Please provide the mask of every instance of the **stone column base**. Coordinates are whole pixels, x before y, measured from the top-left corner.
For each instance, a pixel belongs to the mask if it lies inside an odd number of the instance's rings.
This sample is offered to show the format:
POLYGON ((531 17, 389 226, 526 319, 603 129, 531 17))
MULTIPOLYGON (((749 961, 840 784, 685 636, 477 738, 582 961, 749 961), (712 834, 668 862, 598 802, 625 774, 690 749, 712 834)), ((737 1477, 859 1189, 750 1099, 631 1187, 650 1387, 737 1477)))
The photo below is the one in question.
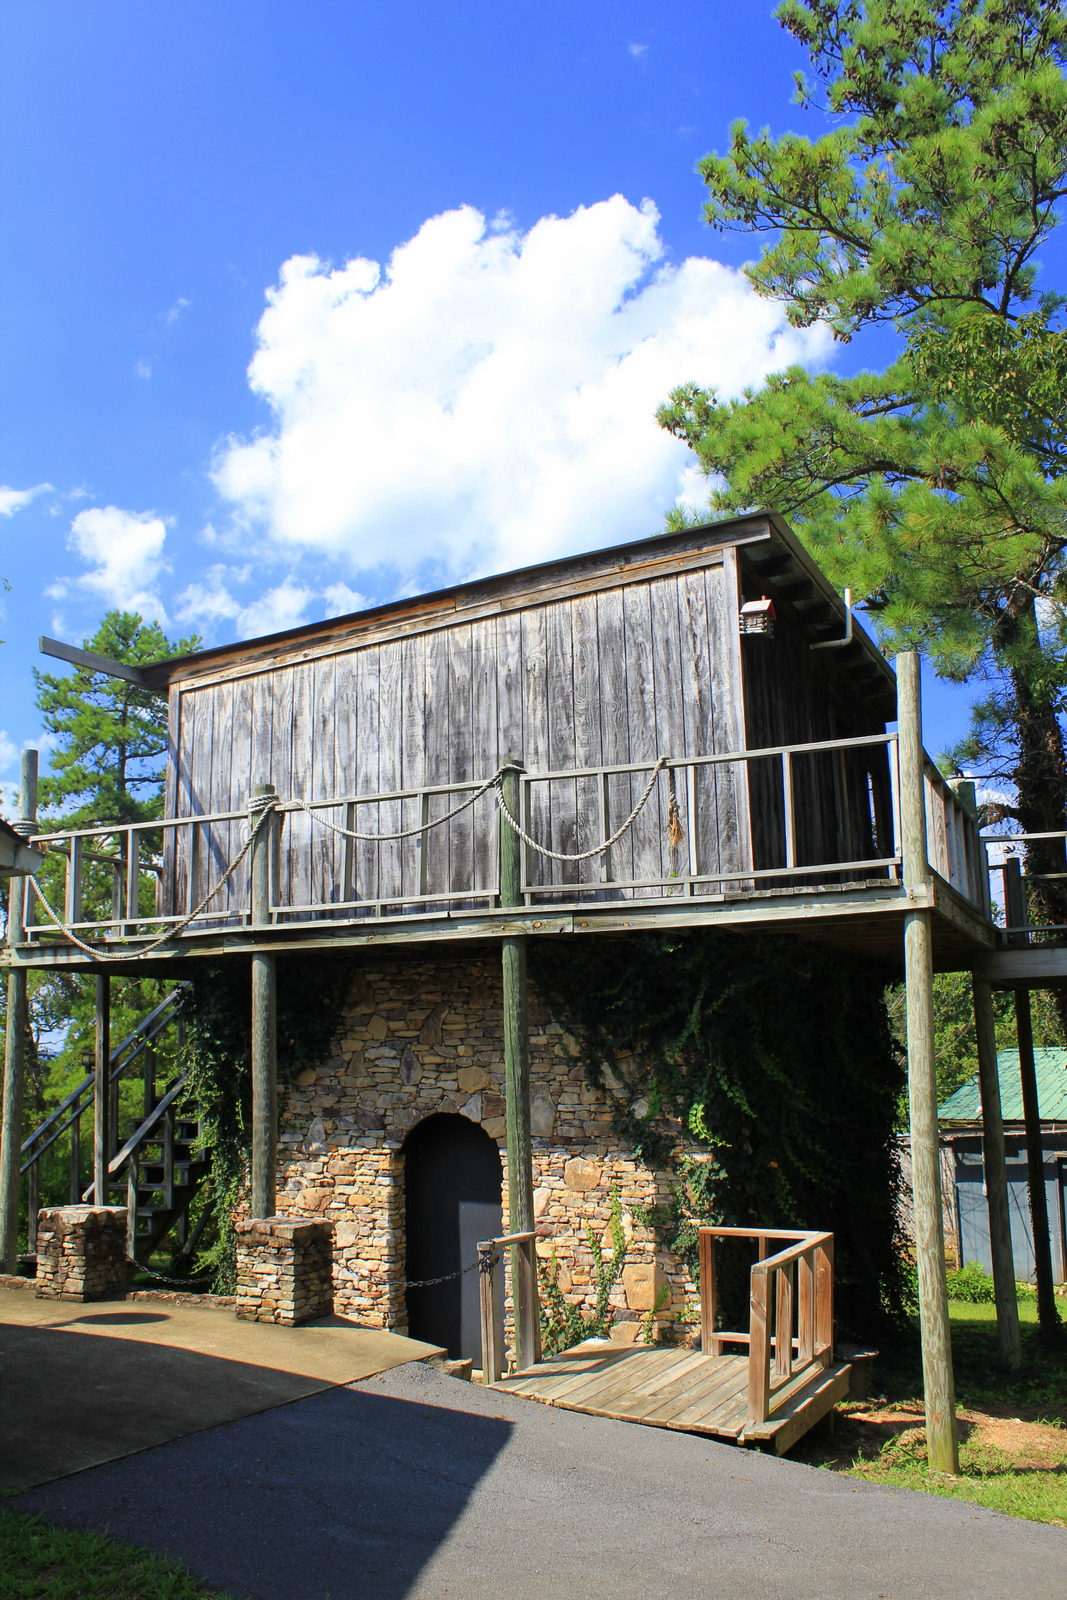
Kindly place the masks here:
POLYGON ((237 1319, 297 1325, 331 1313, 333 1302, 332 1265, 332 1225, 327 1222, 277 1216, 272 1218, 242 1220, 237 1223, 237 1319))
POLYGON ((36 1297, 82 1302, 102 1299, 126 1289, 130 1274, 130 1265, 127 1259, 127 1213, 125 1207, 99 1207, 83 1205, 40 1209, 38 1216, 36 1297))

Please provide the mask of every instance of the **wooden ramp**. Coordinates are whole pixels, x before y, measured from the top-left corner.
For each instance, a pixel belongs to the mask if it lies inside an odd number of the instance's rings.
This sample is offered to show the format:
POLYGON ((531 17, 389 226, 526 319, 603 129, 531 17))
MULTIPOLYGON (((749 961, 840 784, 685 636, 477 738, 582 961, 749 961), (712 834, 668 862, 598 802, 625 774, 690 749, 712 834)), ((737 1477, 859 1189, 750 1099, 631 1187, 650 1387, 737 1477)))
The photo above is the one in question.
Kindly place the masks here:
POLYGON ((766 1422, 749 1422, 748 1356, 712 1355, 685 1349, 621 1347, 596 1339, 497 1382, 494 1387, 516 1395, 583 1413, 712 1436, 743 1443, 771 1443, 781 1455, 848 1393, 848 1367, 814 1365, 794 1374, 792 1382, 775 1393, 776 1407, 766 1422))

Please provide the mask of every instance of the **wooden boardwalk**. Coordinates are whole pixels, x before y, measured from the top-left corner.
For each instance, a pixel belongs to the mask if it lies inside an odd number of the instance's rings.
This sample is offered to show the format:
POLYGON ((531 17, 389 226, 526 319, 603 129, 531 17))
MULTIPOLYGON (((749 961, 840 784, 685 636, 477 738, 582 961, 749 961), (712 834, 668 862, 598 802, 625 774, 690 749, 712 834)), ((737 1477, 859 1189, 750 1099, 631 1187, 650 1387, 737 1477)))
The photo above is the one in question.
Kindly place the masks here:
POLYGON ((717 1437, 746 1444, 773 1443, 778 1455, 788 1449, 848 1393, 848 1367, 812 1364, 793 1374, 791 1381, 776 1392, 773 1413, 765 1422, 750 1423, 748 1402, 749 1356, 713 1355, 687 1349, 624 1347, 593 1339, 497 1382, 493 1387, 546 1404, 599 1416, 717 1437))

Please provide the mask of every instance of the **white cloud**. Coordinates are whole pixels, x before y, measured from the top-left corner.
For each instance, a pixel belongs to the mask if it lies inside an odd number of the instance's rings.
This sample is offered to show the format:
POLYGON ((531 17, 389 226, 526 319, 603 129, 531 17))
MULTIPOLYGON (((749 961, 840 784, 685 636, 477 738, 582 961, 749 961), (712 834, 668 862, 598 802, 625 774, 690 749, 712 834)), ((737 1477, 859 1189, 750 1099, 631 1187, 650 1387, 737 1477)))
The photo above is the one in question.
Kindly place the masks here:
POLYGON ((381 267, 361 258, 333 270, 311 255, 286 261, 261 321, 249 380, 274 413, 270 430, 249 440, 230 439, 218 454, 214 478, 240 529, 261 525, 279 548, 341 558, 353 572, 383 567, 399 581, 451 580, 655 532, 672 501, 693 496, 692 458, 682 444, 657 427, 652 413, 674 385, 694 379, 730 395, 793 360, 821 365, 831 346, 825 330, 790 331, 776 306, 755 296, 739 273, 705 257, 665 265, 655 208, 615 197, 562 218, 545 217, 526 233, 487 225, 483 215, 468 206, 431 219, 381 267))
POLYGON ((150 379, 152 374, 152 368, 150 363, 143 359, 139 359, 135 364, 134 371, 136 376, 141 379, 146 380, 150 379))
POLYGON ((26 490, 18 490, 5 486, 0 486, 0 516, 9 517, 30 503, 37 496, 52 489, 52 485, 43 483, 26 490))
POLYGON ((170 327, 179 321, 184 310, 191 306, 191 301, 184 297, 178 297, 174 303, 165 314, 164 321, 170 327))
POLYGON ((19 748, 4 729, 0 729, 0 772, 6 773, 15 763, 19 753, 19 748))
POLYGON ((168 569, 163 557, 166 529, 164 521, 151 513, 132 513, 113 506, 85 509, 73 519, 68 544, 93 569, 80 577, 59 580, 47 591, 53 598, 66 599, 79 593, 92 596, 109 607, 139 612, 144 617, 166 624, 166 612, 158 593, 158 581, 168 569))
POLYGON ((649 46, 644 44, 629 42, 627 46, 628 52, 634 59, 639 59, 647 53, 649 46))
MULTIPOLYGON (((248 602, 243 602, 234 595, 232 588, 248 582, 250 569, 228 568, 221 564, 210 567, 205 581, 188 586, 177 601, 177 619, 181 622, 209 628, 220 621, 233 621, 237 637, 249 638, 286 630, 304 621, 310 604, 316 597, 316 592, 288 578, 262 595, 248 602)), ((341 613, 324 611, 320 608, 319 615, 335 615, 341 613)))
POLYGON ((365 609, 374 603, 369 598, 342 582, 337 582, 327 587, 323 592, 325 607, 323 614, 326 618, 344 616, 365 609))

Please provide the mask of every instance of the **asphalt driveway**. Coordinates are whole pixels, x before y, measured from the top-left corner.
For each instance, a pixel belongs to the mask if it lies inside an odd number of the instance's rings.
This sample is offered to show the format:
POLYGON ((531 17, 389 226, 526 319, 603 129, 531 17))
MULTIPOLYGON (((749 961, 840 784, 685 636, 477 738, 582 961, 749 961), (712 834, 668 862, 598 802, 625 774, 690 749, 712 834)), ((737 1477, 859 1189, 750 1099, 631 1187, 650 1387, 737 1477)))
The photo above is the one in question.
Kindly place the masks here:
POLYGON ((476 1387, 414 1363, 34 1488, 8 1504, 69 1526, 90 1527, 179 1558, 203 1578, 238 1600, 597 1600, 1001 1600, 1062 1600, 1067 1591, 1067 1532, 924 1494, 890 1490, 701 1438, 565 1412, 476 1387))

